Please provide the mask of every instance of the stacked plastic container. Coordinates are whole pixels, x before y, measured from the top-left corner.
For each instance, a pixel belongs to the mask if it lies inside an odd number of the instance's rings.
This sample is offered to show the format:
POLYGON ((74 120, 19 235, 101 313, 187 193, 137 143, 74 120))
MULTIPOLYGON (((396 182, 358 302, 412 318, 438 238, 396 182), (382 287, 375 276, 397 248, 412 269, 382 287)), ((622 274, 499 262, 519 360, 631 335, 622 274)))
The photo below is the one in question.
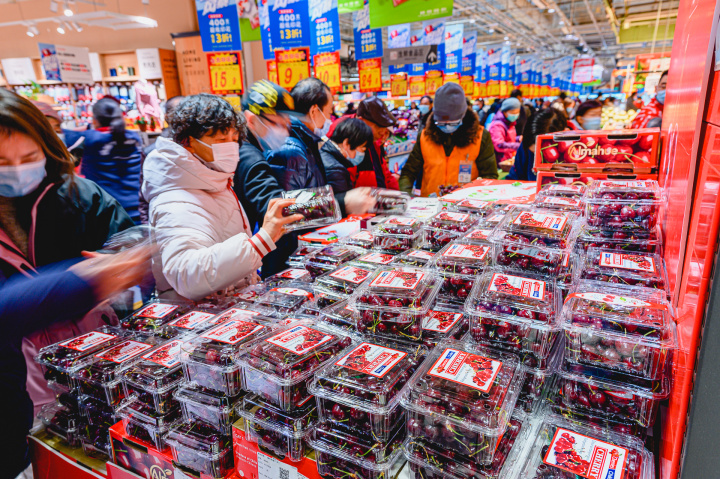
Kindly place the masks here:
POLYGON ((453 211, 442 211, 431 218, 423 229, 424 241, 424 248, 434 252, 436 252, 455 240, 461 237, 478 224, 479 217, 473 214, 453 211))

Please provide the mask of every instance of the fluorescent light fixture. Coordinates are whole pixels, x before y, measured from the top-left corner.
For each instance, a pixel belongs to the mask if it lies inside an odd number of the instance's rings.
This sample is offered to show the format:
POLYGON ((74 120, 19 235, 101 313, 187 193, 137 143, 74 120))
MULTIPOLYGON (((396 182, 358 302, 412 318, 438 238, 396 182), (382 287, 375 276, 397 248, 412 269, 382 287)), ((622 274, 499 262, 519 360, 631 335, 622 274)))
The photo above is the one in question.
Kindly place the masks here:
POLYGON ((565 25, 565 22, 562 20, 560 20, 559 23, 559 25, 565 25))
POLYGON ((509 40, 509 36, 505 36, 504 39, 505 41, 509 40))
POLYGON ((139 16, 135 16, 134 19, 138 22, 142 24, 154 26, 157 26, 157 22, 151 18, 139 16))
POLYGON ((488 31, 489 34, 492 34, 496 31, 492 28, 490 28, 488 31))
POLYGON ((78 32, 82 32, 83 31, 83 27, 80 26, 77 22, 73 21, 72 20, 71 24, 74 29, 78 32))

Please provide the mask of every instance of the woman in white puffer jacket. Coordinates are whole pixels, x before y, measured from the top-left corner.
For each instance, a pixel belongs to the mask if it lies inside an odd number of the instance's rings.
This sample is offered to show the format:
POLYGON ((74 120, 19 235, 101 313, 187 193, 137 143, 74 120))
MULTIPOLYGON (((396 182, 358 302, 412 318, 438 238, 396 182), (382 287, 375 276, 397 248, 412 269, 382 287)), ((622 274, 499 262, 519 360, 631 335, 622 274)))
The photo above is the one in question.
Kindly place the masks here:
POLYGON ((283 226, 302 218, 301 214, 283 218, 282 209, 295 201, 276 199, 270 201, 262 227, 253 237, 248 220, 232 188, 232 181, 239 158, 239 145, 245 137, 245 120, 226 100, 213 95, 201 94, 185 98, 168 120, 174 135, 172 139, 158 138, 157 147, 146 159, 143 168, 144 177, 142 191, 149 204, 149 218, 160 252, 152 263, 158 291, 162 298, 183 298, 198 300, 215 293, 222 293, 229 288, 240 288, 258 281, 257 269, 261 266, 263 257, 275 248, 275 243, 283 234, 283 226))

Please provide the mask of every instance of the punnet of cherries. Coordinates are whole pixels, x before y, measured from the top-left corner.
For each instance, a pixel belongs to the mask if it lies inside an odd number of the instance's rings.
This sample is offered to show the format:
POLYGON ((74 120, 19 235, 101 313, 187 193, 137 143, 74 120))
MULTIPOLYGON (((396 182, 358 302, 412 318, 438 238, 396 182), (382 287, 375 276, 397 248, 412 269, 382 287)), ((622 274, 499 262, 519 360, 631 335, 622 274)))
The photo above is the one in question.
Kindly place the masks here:
POLYGON ((289 191, 283 192, 283 198, 288 199, 294 199, 295 203, 282 209, 282 213, 285 217, 297 214, 303 215, 303 219, 285 226, 286 231, 314 228, 331 225, 335 223, 341 219, 340 209, 331 186, 323 186, 323 187, 289 191))

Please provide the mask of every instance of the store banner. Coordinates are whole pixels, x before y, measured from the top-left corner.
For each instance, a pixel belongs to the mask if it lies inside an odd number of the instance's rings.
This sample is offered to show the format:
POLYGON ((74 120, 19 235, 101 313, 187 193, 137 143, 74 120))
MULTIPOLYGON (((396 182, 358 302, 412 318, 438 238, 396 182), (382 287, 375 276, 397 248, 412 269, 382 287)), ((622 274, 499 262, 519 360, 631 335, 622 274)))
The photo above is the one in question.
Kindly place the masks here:
POLYGON ((488 80, 488 52, 486 48, 481 47, 476 50, 476 71, 475 75, 476 81, 485 84, 488 80))
POLYGON ((476 59, 477 37, 477 31, 467 32, 464 34, 463 43, 461 69, 461 76, 467 76, 474 77, 476 69, 476 59))
POLYGON ((444 43, 445 47, 445 66, 444 70, 446 74, 451 73, 460 73, 463 51, 463 38, 464 28, 463 24, 453 24, 445 27, 445 39, 444 43))
POLYGON ((425 94, 429 95, 434 96, 437 90, 443 85, 444 81, 443 76, 443 72, 439 70, 432 70, 426 72, 425 77, 425 94))
POLYGON ((382 60, 379 58, 374 58, 358 61, 359 87, 360 92, 376 92, 382 90, 382 60))
POLYGON ((516 73, 515 84, 519 86, 524 86, 530 84, 530 62, 532 55, 527 54, 525 55, 518 55, 516 58, 516 73))
POLYGON ((218 95, 243 95, 243 90, 242 67, 241 52, 213 52, 207 54, 207 59, 212 93, 218 95))
POLYGON ((41 60, 43 68, 46 73, 46 78, 50 79, 60 78, 56 81, 61 81, 69 83, 79 83, 90 84, 94 83, 90 58, 90 53, 88 48, 39 43, 39 47, 41 55, 41 60))
POLYGON ((383 48, 382 29, 379 28, 375 29, 370 29, 369 11, 369 7, 366 3, 362 9, 352 13, 355 47, 355 54, 356 60, 361 60, 373 58, 378 58, 383 56, 383 48))
POLYGON ((268 80, 273 83, 278 84, 277 64, 275 60, 266 60, 266 66, 267 70, 268 80))
POLYGON ((237 5, 239 17, 241 41, 243 42, 260 41, 261 39, 259 15, 259 11, 257 2, 263 0, 238 0, 237 5))
POLYGON ((238 51, 242 50, 242 46, 237 3, 226 0, 195 0, 199 28, 202 40, 203 51, 207 52, 220 51, 238 51))
POLYGON ((473 76, 461 76, 459 83, 463 90, 466 96, 472 96, 474 92, 474 86, 475 84, 473 76))
POLYGON ((507 80, 510 84, 514 84, 515 76, 515 59, 517 55, 517 50, 511 47, 509 52, 508 63, 508 76, 507 80))
POLYGON ((573 64, 572 75, 571 83, 578 84, 585 83, 593 81, 593 67, 595 62, 594 58, 579 58, 574 60, 573 64))
MULTIPOLYGON (((393 27, 389 27, 387 31, 388 37, 388 49, 399 48, 403 48, 411 46, 410 43, 410 24, 403 24, 401 25, 397 25, 393 27)), ((408 70, 408 65, 403 64, 401 65, 389 65, 389 74, 395 74, 406 73, 408 70)))
POLYGON ((502 61, 501 57, 502 49, 502 44, 498 44, 496 45, 492 45, 487 48, 487 81, 499 81, 501 78, 501 73, 502 61))
MULTIPOLYGON (((410 46, 419 46, 424 45, 424 32, 421 28, 416 30, 411 30, 410 39, 410 46)), ((410 76, 423 76, 423 89, 424 87, 424 81, 425 63, 418 63, 416 64, 412 64, 408 66, 410 76)))
POLYGON ((323 53, 313 56, 313 63, 316 77, 322 81, 334 92, 340 92, 342 88, 341 77, 341 64, 339 52, 333 52, 329 53, 323 53))
POLYGON ((339 19, 337 4, 337 0, 309 0, 311 37, 311 54, 316 55, 320 53, 326 53, 339 51, 341 47, 339 19))
POLYGON ((349 13, 363 9, 363 0, 338 0, 338 10, 340 14, 349 13))
POLYGON ((511 74, 510 66, 511 54, 511 46, 508 44, 502 44, 500 51, 500 76, 499 80, 507 81, 512 79, 511 74))
POLYGON ((500 81, 498 80, 488 80, 488 82, 486 82, 487 91, 486 95, 492 97, 496 97, 500 95, 500 81))
POLYGON ((370 24, 372 28, 377 28, 395 25, 398 23, 398 19, 408 22, 423 21, 432 19, 452 16, 453 12, 453 0, 369 0, 370 6, 370 24))
POLYGON ((483 83, 476 83, 477 87, 476 92, 477 97, 480 98, 486 98, 488 97, 487 88, 487 84, 483 83))
POLYGON ((408 77, 406 73, 400 73, 396 74, 391 74, 391 94, 395 97, 406 96, 408 92, 408 77))
POLYGON ((425 95, 425 80, 424 76, 410 76, 408 84, 409 89, 409 93, 411 97, 420 97, 425 95))
POLYGON ((0 60, 5 78, 9 85, 21 85, 37 81, 31 58, 7 58, 0 60))
POLYGON ((445 35, 445 20, 432 20, 423 22, 423 45, 438 45, 443 43, 445 35))
POLYGON ((263 50, 263 58, 268 61, 274 61, 275 57, 270 26, 269 10, 273 0, 258 0, 259 17, 261 33, 261 39, 263 50))
POLYGON ((311 44, 311 36, 309 14, 309 0, 274 0, 269 9, 269 18, 271 30, 272 44, 274 48, 290 49, 304 47, 309 47, 311 44))
POLYGON ((277 50, 275 53, 276 57, 278 80, 278 84, 289 91, 301 80, 310 77, 310 59, 309 48, 299 48, 288 50, 277 50))
POLYGON ((62 81, 59 62, 56 50, 54 44, 39 43, 38 45, 41 56, 41 63, 45 76, 48 81, 62 81))

